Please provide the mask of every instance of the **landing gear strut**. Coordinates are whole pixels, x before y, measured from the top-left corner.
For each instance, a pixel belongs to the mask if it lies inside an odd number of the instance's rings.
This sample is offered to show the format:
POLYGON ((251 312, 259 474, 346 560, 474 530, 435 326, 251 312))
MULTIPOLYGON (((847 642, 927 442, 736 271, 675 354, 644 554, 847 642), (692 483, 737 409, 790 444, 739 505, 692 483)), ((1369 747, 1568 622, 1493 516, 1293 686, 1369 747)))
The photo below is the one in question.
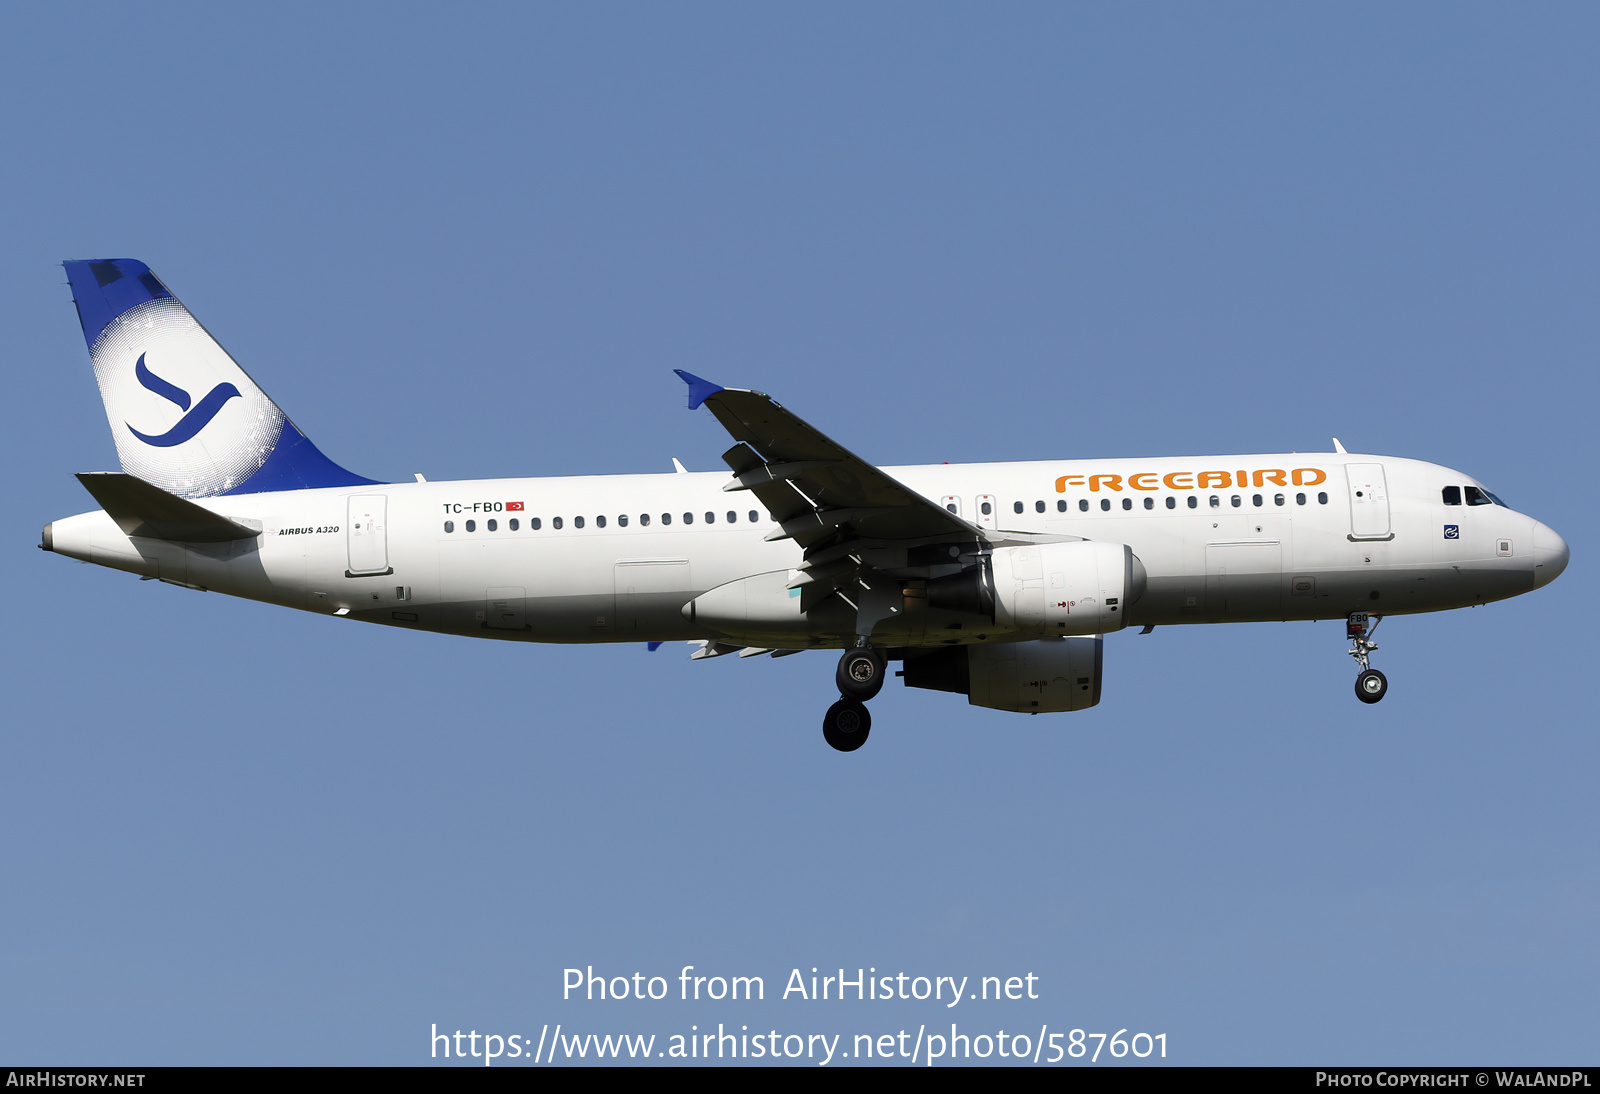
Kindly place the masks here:
POLYGON ((1370 667, 1369 655, 1380 647, 1370 639, 1382 616, 1371 616, 1364 612, 1351 613, 1347 620, 1347 637, 1354 643, 1348 652, 1357 662, 1361 669, 1355 684, 1356 695, 1363 703, 1374 704, 1381 700, 1387 692, 1387 680, 1381 672, 1370 667))
POLYGON ((836 683, 842 698, 829 708, 824 720, 823 733, 828 744, 839 751, 850 752, 862 746, 870 732, 871 718, 865 703, 881 691, 887 671, 887 661, 881 652, 865 645, 846 650, 840 659, 836 673, 836 683))

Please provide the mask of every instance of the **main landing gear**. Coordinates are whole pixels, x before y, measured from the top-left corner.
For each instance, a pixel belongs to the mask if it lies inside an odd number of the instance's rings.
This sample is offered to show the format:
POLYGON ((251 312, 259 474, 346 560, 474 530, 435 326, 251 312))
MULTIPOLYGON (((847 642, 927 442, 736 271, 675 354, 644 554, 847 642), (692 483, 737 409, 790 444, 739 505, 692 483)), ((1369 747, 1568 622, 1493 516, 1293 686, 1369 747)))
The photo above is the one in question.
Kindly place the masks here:
POLYGON ((841 699, 830 707, 824 718, 823 733, 828 745, 841 752, 855 751, 865 743, 870 732, 871 716, 866 706, 858 701, 847 699, 841 699))
POLYGON ((1380 647, 1370 638, 1382 616, 1371 616, 1364 612, 1351 613, 1347 620, 1347 637, 1354 643, 1349 653, 1361 667, 1355 686, 1356 696, 1364 703, 1375 704, 1386 695, 1387 683, 1385 676, 1380 671, 1370 668, 1369 655, 1380 647))
POLYGON ((844 752, 854 751, 864 744, 870 731, 871 717, 864 703, 875 696, 882 688, 887 671, 887 661, 881 652, 868 646, 859 646, 845 651, 838 664, 835 681, 842 698, 830 707, 824 719, 823 730, 825 739, 831 747, 844 752))

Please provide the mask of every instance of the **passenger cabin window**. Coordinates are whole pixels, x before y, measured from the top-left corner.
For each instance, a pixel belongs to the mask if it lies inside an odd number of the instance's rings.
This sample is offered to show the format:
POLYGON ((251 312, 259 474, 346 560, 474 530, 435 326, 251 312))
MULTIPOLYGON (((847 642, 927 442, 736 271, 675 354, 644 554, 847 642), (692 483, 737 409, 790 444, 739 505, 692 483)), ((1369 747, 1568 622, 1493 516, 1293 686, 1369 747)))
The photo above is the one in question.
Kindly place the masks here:
POLYGON ((753 510, 748 513, 750 522, 754 523, 759 521, 758 511, 753 510))
POLYGON ((726 514, 726 519, 728 523, 735 523, 737 520, 737 515, 736 511, 728 511, 726 514))
POLYGON ((467 520, 464 526, 466 531, 470 533, 476 531, 476 523, 472 520, 467 520))
POLYGON ((988 502, 983 502, 980 507, 982 515, 991 515, 992 511, 992 505, 988 502))
POLYGON ((552 518, 552 528, 558 530, 563 528, 563 518, 559 516, 552 518))
POLYGON ((454 521, 446 521, 444 524, 444 531, 447 533, 453 533, 455 529, 454 521))
POLYGON ((1295 497, 1296 503, 1298 505, 1305 505, 1307 501, 1306 495, 1303 493, 1297 493, 1295 497))
POLYGON ((1046 504, 1042 499, 1035 502, 1035 510, 1039 513, 1044 513, 1046 510, 1046 504))
POLYGON ((683 515, 683 524, 692 524, 694 520, 694 516, 692 512, 685 512, 683 515))
POLYGON ((1124 498, 1122 501, 1122 508, 1125 510, 1131 510, 1133 506, 1131 498, 1124 498))
POLYGON ((1080 499, 1079 508, 1081 512, 1087 512, 1090 508, 1088 499, 1080 499))
POLYGON ((641 526, 649 526, 651 522, 651 515, 646 513, 640 515, 639 520, 641 526))
POLYGON ((1111 504, 1109 499, 1102 499, 1101 504, 1102 511, 1109 511, 1111 508, 1111 504))
POLYGON ((1328 500, 1328 496, 1326 492, 1318 492, 1317 499, 1319 504, 1327 504, 1328 500))
POLYGON ((1231 505, 1234 507, 1240 507, 1241 503, 1241 498, 1238 494, 1231 496, 1231 505))
POLYGON ((1057 505, 1057 512, 1068 512, 1068 503, 1064 500, 1058 500, 1057 505))
POLYGON ((520 523, 518 518, 511 518, 508 523, 510 531, 517 531, 520 527, 520 523))
POLYGON ((1252 495, 1252 504, 1256 507, 1261 507, 1263 504, 1263 496, 1259 494, 1252 495))
POLYGON ((531 530, 540 530, 542 525, 541 518, 535 517, 529 519, 529 525, 531 530))
POLYGON ((1195 495, 1190 495, 1187 500, 1187 504, 1189 508, 1193 509, 1198 507, 1198 499, 1195 495))
POLYGON ((489 519, 486 523, 487 531, 493 532, 498 530, 498 522, 494 519, 489 519))
POLYGON ((1284 505, 1286 500, 1284 494, 1276 494, 1274 497, 1274 504, 1280 507, 1284 505))
POLYGON ((1167 496, 1165 504, 1168 509, 1175 509, 1177 499, 1172 496, 1167 496))
POLYGON ((1154 498, 1146 497, 1143 502, 1145 509, 1150 510, 1154 508, 1154 498))
POLYGON ((585 518, 582 516, 578 516, 574 518, 574 527, 580 529, 585 526, 585 518))
POLYGON ((1220 496, 1212 495, 1209 499, 1209 507, 1216 508, 1220 507, 1221 503, 1220 496))
POLYGON ((629 519, 627 515, 623 514, 618 516, 618 523, 620 527, 628 527, 629 519))
POLYGON ((603 515, 596 516, 596 523, 597 527, 602 528, 606 527, 607 523, 607 518, 603 515))
POLYGON ((1459 506, 1462 502, 1460 486, 1451 485, 1443 488, 1442 493, 1443 504, 1451 506, 1459 506))
POLYGON ((1024 512, 1024 504, 1020 501, 1014 502, 1014 513, 1020 514, 1024 512))
POLYGON ((661 516, 661 523, 664 525, 670 525, 672 522, 672 517, 670 513, 663 513, 661 516))

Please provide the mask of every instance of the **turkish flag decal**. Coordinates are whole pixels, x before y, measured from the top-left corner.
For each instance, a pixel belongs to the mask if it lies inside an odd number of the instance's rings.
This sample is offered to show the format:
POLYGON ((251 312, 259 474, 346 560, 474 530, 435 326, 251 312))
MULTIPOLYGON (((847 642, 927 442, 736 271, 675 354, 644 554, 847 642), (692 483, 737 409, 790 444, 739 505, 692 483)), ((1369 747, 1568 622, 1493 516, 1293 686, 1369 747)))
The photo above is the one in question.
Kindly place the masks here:
POLYGON ((506 511, 519 512, 524 510, 524 503, 519 501, 517 502, 508 502, 505 507, 506 511))

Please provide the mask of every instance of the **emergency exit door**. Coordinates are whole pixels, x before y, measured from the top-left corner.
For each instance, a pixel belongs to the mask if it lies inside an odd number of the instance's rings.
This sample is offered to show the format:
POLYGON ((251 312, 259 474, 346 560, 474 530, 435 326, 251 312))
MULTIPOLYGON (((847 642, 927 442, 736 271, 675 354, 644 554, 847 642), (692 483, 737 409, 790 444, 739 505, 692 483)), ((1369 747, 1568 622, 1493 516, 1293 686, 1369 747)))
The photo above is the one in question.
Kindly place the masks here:
POLYGON ((982 494, 976 497, 976 523, 981 527, 991 529, 997 528, 998 501, 994 495, 982 494))

